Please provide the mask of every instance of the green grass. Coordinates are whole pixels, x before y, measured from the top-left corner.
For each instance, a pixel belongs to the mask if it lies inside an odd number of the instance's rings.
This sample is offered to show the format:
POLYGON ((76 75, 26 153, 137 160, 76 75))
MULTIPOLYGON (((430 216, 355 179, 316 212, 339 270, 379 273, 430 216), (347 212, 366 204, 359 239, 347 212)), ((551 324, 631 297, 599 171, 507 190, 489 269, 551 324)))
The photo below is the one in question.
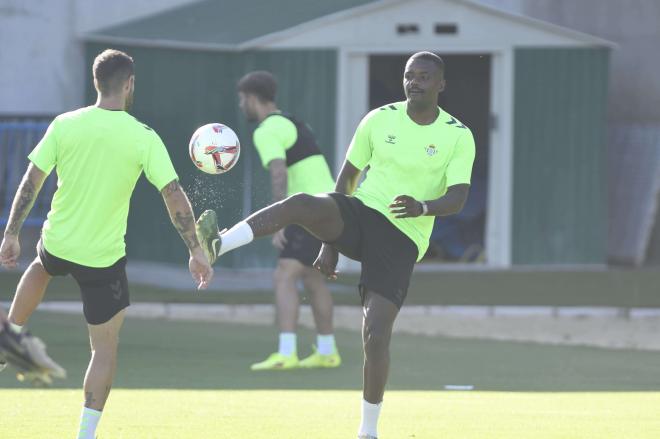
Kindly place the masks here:
MULTIPOLYGON (((540 439, 576 438, 623 439, 657 439, 660 425, 657 409, 660 405, 660 353, 576 347, 547 346, 525 343, 466 340, 395 335, 392 345, 392 370, 381 421, 381 438, 540 439), (474 384, 473 392, 452 392, 443 390, 446 384, 474 384)), ((246 438, 263 439, 316 438, 321 439, 354 438, 358 422, 361 380, 361 347, 358 333, 341 331, 336 334, 345 365, 336 370, 253 373, 248 370, 249 363, 260 360, 275 347, 276 334, 270 327, 129 319, 123 328, 117 377, 99 429, 100 439, 121 438, 246 438)), ((69 379, 58 382, 54 389, 31 389, 16 381, 7 371, 0 374, 1 436, 15 438, 47 438, 74 437, 82 399, 81 384, 88 357, 88 344, 83 317, 36 313, 29 326, 49 343, 49 352, 69 370, 69 379)), ((303 331, 299 345, 300 354, 307 354, 314 334, 303 331)))
MULTIPOLYGON (((660 270, 645 269, 627 270, 612 269, 604 271, 455 271, 429 273, 425 272, 415 273, 412 278, 406 305, 500 305, 660 307, 660 296, 657 292, 657 287, 660 283, 660 270)), ((131 284, 131 296, 133 301, 217 303, 237 304, 244 303, 273 303, 272 291, 219 291, 209 292, 181 291, 150 286, 131 284)), ((79 291, 74 279, 68 278, 53 278, 46 294, 46 300, 79 300, 79 291)), ((342 292, 334 295, 335 303, 345 305, 360 305, 355 286, 358 281, 357 275, 341 275, 337 283, 345 286, 342 292)), ((0 300, 10 300, 20 277, 20 272, 0 272, 0 300)), ((308 300, 303 294, 303 303, 308 300)), ((223 276, 219 270, 216 276, 223 276)))
MULTIPOLYGON (((487 438, 526 439, 591 438, 606 439, 657 439, 660 426, 656 409, 660 404, 660 395, 656 393, 580 393, 576 394, 463 392, 457 393, 394 391, 388 393, 382 412, 379 433, 384 439, 436 439, 440 438, 481 439, 487 438)), ((97 432, 102 439, 234 438, 271 439, 311 438, 320 439, 354 438, 359 420, 359 393, 355 391, 276 391, 216 390, 212 391, 115 389, 97 432)), ((2 410, 10 421, 3 426, 3 437, 19 439, 75 437, 80 394, 71 390, 3 390, 2 401, 12 401, 2 410)))

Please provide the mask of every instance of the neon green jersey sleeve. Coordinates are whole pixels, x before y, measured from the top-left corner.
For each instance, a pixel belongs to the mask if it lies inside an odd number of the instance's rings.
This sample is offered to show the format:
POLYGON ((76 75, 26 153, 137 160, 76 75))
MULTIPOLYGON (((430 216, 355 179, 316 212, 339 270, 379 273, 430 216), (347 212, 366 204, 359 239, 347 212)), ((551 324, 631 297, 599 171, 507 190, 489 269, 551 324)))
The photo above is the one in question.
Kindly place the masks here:
POLYGON ((446 187, 448 187, 459 184, 469 184, 471 180, 472 167, 475 156, 475 145, 473 136, 470 131, 466 131, 457 141, 453 154, 449 162, 446 173, 447 179, 446 187))
POLYGON ((150 182, 160 191, 169 183, 178 178, 172 163, 168 152, 164 144, 158 135, 154 133, 148 147, 145 151, 144 159, 142 164, 145 175, 150 182))
POLYGON ((371 140, 371 135, 370 122, 372 119, 374 112, 371 112, 362 119, 356 130, 348 150, 346 158, 350 163, 360 170, 364 169, 368 164, 371 159, 373 148, 371 140))
POLYGON ((253 136, 253 142, 261 160, 263 167, 267 169, 270 162, 275 159, 286 160, 286 151, 296 142, 297 136, 297 130, 294 124, 287 118, 277 115, 272 115, 264 120, 255 130, 253 136))
POLYGON ((28 158, 36 167, 47 174, 51 174, 50 173, 56 164, 57 156, 57 142, 56 138, 57 122, 56 118, 49 126, 44 136, 29 155, 28 158))

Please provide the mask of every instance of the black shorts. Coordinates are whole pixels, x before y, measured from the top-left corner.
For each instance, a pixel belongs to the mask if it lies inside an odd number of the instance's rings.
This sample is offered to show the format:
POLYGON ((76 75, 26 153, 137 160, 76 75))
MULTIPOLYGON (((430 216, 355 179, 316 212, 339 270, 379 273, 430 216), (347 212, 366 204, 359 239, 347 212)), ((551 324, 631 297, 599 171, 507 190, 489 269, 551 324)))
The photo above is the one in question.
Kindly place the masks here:
POLYGON ((306 266, 311 267, 318 256, 322 243, 302 227, 297 225, 290 225, 285 228, 284 234, 287 241, 284 248, 280 253, 279 257, 293 259, 297 260, 306 266))
POLYGON ((357 198, 338 193, 331 193, 330 196, 336 201, 343 219, 344 227, 342 234, 337 240, 329 243, 346 256, 362 263, 362 267, 359 288, 361 298, 364 305, 365 294, 368 290, 383 296, 400 308, 406 297, 414 265, 418 256, 418 249, 415 243, 395 226, 381 213, 366 206, 357 198))
POLYGON ((38 256, 45 270, 52 276, 64 276, 71 274, 78 284, 80 288, 83 305, 83 311, 87 322, 93 326, 107 322, 120 311, 129 305, 129 293, 126 272, 126 256, 120 259, 110 267, 98 268, 84 266, 60 258, 49 253, 45 248, 41 240, 37 244, 38 256))

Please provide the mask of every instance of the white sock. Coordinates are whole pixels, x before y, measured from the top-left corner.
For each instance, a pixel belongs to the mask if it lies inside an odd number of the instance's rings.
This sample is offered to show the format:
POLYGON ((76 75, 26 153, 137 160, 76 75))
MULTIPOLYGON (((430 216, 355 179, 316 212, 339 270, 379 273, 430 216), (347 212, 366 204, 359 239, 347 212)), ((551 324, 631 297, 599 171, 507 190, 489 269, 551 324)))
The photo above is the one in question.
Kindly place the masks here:
POLYGON ((359 430, 358 435, 369 435, 374 437, 378 437, 377 430, 377 425, 381 407, 382 406, 382 402, 378 404, 372 404, 363 399, 362 404, 362 418, 359 430))
POLYGON ((324 355, 329 355, 333 354, 336 350, 336 346, 334 334, 325 335, 317 334, 317 346, 319 354, 324 355))
POLYGON ((85 407, 84 406, 81 417, 80 428, 79 433, 77 439, 95 439, 95 433, 97 426, 103 412, 92 409, 85 407))
POLYGON ((221 242, 220 255, 249 243, 254 239, 253 232, 251 228, 247 222, 241 221, 226 232, 221 235, 221 242))
POLYGON ((24 326, 9 322, 10 327, 14 330, 14 332, 18 333, 22 332, 23 327, 24 326))
POLYGON ((279 347, 278 352, 283 355, 288 356, 297 353, 296 340, 296 333, 290 333, 284 332, 279 334, 279 347))

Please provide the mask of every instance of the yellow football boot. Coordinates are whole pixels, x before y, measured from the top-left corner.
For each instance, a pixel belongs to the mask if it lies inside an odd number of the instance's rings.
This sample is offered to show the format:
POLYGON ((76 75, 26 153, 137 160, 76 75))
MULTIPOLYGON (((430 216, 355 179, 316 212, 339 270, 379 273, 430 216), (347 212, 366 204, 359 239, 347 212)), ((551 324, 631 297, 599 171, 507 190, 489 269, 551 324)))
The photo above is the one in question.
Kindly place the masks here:
POLYGON ((299 362, 299 368, 335 368, 341 366, 341 358, 336 348, 333 353, 328 355, 324 355, 320 354, 315 346, 313 346, 313 353, 309 356, 299 362))
POLYGON ((251 371, 276 370, 287 370, 299 368, 300 363, 297 354, 293 354, 288 357, 277 352, 272 354, 264 361, 251 365, 251 371))

